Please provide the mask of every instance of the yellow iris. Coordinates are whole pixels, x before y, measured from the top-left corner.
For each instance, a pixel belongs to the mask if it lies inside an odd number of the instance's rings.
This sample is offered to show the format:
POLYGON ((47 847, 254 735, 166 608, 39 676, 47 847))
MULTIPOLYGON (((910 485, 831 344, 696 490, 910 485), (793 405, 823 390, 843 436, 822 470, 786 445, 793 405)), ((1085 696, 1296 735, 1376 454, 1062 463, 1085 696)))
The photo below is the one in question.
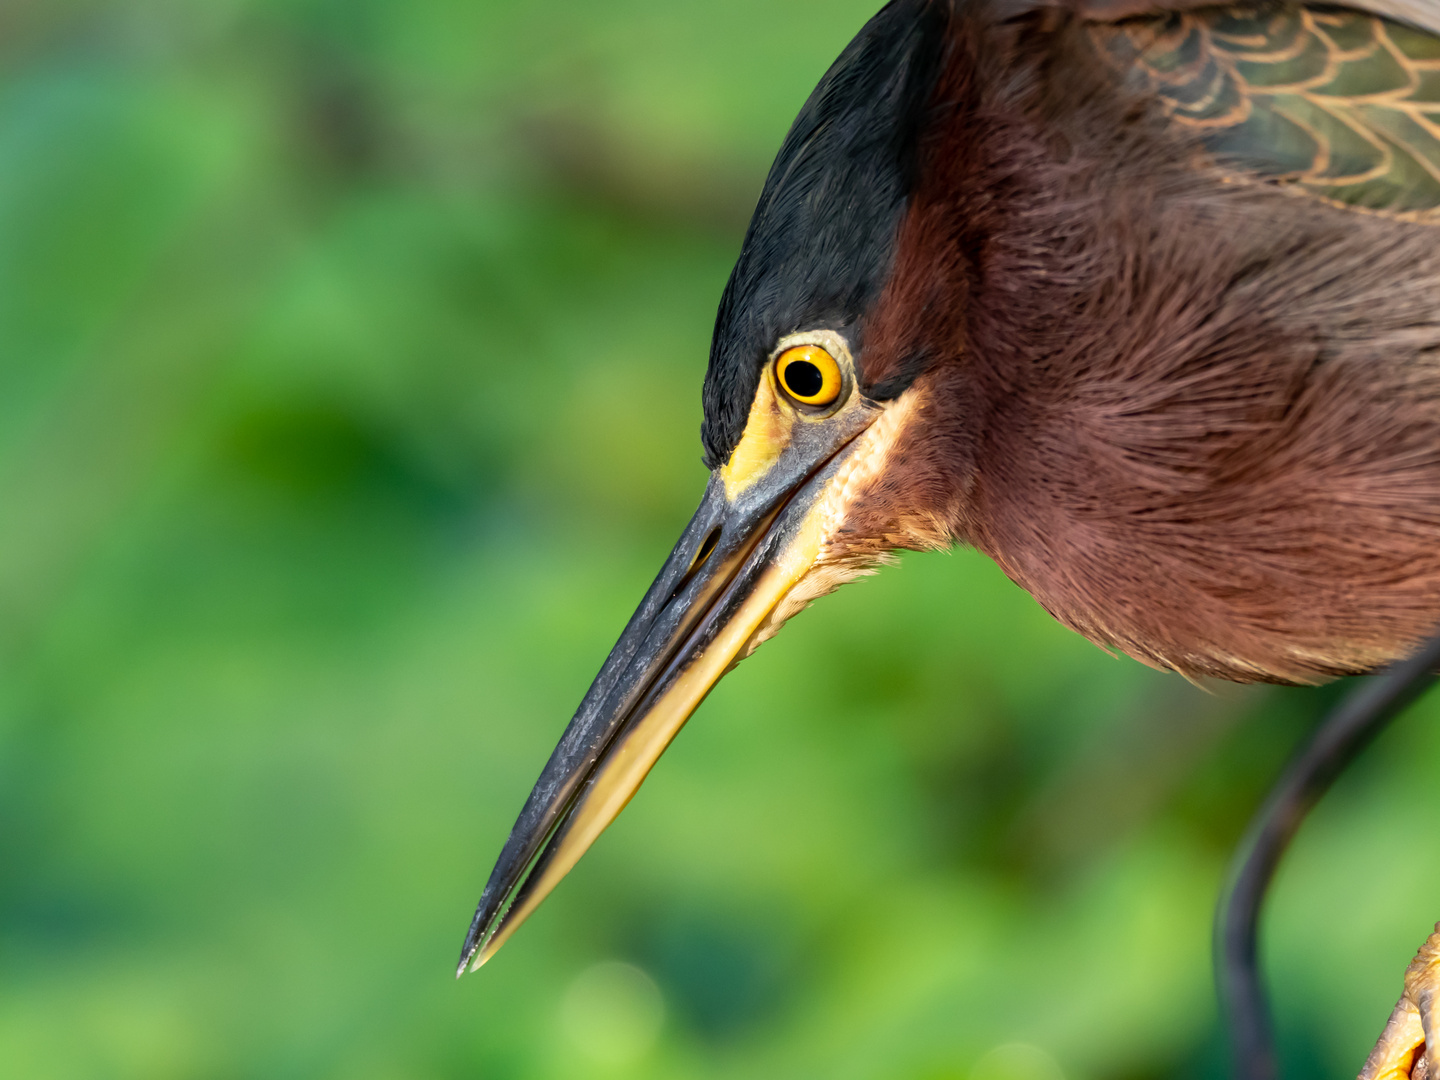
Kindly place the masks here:
POLYGON ((824 407, 834 402, 842 390, 843 378, 838 362, 824 349, 814 345, 803 345, 788 349, 779 356, 776 362, 777 381, 791 398, 806 405, 824 407))

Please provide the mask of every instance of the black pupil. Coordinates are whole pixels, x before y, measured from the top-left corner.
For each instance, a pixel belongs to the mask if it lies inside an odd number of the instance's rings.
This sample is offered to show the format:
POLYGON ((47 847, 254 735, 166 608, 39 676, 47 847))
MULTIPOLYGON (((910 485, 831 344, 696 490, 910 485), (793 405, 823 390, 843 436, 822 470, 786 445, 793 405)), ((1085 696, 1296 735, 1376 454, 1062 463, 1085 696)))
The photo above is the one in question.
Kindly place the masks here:
POLYGON ((784 381, 791 392, 798 397, 804 398, 817 396, 822 390, 824 383, 823 375, 817 366, 807 361, 797 360, 787 365, 784 374, 784 381))

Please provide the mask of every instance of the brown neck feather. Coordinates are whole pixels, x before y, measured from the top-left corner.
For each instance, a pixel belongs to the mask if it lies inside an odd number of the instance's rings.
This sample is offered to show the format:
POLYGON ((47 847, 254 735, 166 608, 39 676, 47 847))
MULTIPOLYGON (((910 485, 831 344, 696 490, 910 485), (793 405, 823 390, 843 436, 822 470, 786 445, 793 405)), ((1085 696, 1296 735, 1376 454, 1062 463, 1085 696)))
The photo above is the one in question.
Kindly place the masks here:
POLYGON ((1370 668, 1408 651, 1440 623, 1440 233, 1295 198, 1277 188, 1229 182, 1115 87, 1085 41, 1062 17, 1057 25, 979 30, 959 20, 923 150, 928 166, 901 230, 893 275, 863 344, 866 381, 873 384, 911 363, 928 365, 917 383, 929 403, 873 511, 877 519, 923 508, 955 537, 982 548, 1057 617, 1095 641, 1187 675, 1306 682, 1370 668))

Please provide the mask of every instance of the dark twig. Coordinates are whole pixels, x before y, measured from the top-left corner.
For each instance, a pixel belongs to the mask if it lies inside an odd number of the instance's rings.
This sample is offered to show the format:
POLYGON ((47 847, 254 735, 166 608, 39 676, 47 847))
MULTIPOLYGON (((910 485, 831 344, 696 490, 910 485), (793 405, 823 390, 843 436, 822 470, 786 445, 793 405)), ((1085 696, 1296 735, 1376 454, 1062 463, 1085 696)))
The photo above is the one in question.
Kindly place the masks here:
POLYGON ((1232 864, 1228 886, 1218 911, 1215 940, 1217 979, 1223 1016, 1228 1026, 1236 1080, 1278 1080, 1279 1074, 1268 1007, 1257 962, 1257 931, 1260 908, 1279 861, 1306 815, 1350 762, 1394 719, 1434 683, 1440 663, 1440 639, 1437 635, 1409 659, 1396 664, 1350 693, 1319 727, 1288 768, 1249 827, 1232 864))

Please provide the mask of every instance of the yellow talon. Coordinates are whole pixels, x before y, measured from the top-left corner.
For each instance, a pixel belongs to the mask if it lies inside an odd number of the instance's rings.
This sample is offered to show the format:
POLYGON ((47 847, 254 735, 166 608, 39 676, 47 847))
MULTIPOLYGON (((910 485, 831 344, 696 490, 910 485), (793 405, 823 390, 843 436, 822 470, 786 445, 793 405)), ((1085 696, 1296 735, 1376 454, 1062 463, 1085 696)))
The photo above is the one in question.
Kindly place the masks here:
POLYGON ((1440 989, 1440 923, 1421 948, 1405 972, 1404 990, 1381 1035, 1360 1073, 1357 1080, 1440 1080, 1440 1019, 1436 1016, 1437 993, 1440 989))

